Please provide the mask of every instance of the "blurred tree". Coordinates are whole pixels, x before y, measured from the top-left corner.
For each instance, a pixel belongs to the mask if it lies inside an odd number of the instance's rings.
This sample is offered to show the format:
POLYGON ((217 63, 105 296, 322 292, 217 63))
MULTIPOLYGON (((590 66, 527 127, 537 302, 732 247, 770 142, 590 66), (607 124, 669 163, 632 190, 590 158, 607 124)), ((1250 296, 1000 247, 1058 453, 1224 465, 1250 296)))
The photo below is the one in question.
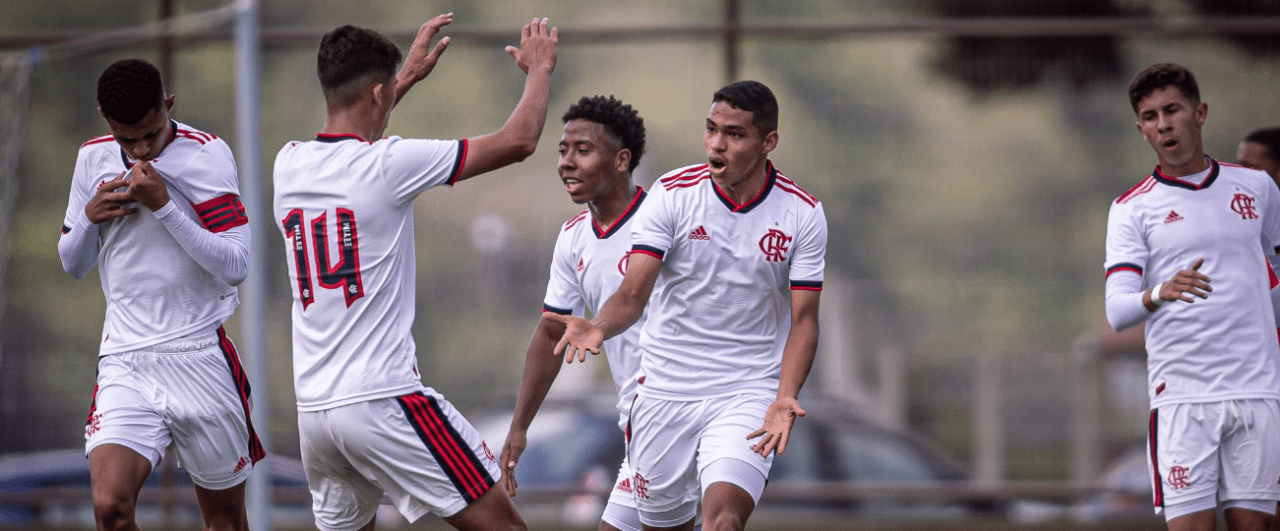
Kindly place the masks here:
MULTIPOLYGON (((1042 82, 1057 79, 1067 81, 1077 88, 1101 81, 1114 80, 1125 72, 1124 60, 1119 49, 1120 39, 1113 36, 1064 37, 1053 36, 1035 37, 984 37, 958 36, 948 38, 941 53, 934 62, 934 69, 945 76, 959 81, 978 94, 1039 87, 1042 82)), ((923 0, 921 7, 933 14, 945 18, 1111 18, 1149 14, 1147 10, 1132 3, 1112 0, 1043 0, 1032 2, 1017 0, 923 0)), ((1215 0, 1202 0, 1211 4, 1215 0)))

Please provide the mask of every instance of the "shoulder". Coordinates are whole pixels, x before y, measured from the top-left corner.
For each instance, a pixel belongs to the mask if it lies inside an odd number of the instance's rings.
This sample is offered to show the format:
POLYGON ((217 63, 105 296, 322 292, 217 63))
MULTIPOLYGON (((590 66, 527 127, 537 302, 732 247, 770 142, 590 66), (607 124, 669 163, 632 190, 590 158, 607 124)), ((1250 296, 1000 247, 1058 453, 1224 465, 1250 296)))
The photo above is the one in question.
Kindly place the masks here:
POLYGON ((230 149, 224 140, 212 133, 205 132, 183 124, 175 122, 174 139, 163 151, 160 157, 176 158, 180 161, 193 161, 198 160, 203 164, 208 164, 215 161, 225 161, 234 164, 230 149))
POLYGON ((102 144, 103 144, 115 141, 113 135, 103 135, 101 136, 95 137, 85 142, 81 146, 81 150, 102 144))
POLYGON ((1221 175, 1227 176, 1244 181, 1256 181, 1264 183, 1271 180, 1270 176, 1262 170, 1242 165, 1222 161, 1218 161, 1221 175))
POLYGON ((1116 198, 1113 205, 1122 205, 1130 203, 1135 199, 1149 192, 1156 187, 1157 181, 1154 177, 1149 175, 1137 184, 1116 198))
POLYGON ((811 207, 816 208, 819 206, 820 202, 817 198, 800 187, 797 183, 775 168, 776 176, 775 186, 780 190, 794 196, 799 200, 811 207))
POLYGON ((654 191, 664 190, 667 191, 690 187, 710 178, 709 169, 707 163, 693 165, 687 166, 670 171, 665 174, 658 179, 653 188, 654 191))
POLYGON ((105 135, 91 139, 80 146, 77 156, 77 165, 86 165, 90 167, 102 164, 110 165, 115 164, 123 167, 120 148, 112 135, 105 135))
POLYGON ((567 232, 576 226, 584 222, 590 215, 589 209, 584 211, 564 222, 562 226, 562 232, 567 232))

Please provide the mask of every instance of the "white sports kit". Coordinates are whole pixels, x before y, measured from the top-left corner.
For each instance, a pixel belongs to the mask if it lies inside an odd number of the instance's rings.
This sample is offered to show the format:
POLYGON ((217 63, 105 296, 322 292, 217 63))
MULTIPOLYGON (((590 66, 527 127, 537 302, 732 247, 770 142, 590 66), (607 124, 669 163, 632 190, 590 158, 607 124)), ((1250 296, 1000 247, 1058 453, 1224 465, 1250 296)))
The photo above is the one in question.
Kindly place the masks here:
POLYGON ((274 214, 284 239, 293 296, 293 358, 302 451, 318 526, 327 530, 357 529, 372 518, 384 490, 410 522, 428 512, 450 517, 492 488, 500 474, 491 451, 468 422, 441 395, 422 385, 411 330, 415 312, 414 236, 413 201, 421 192, 439 185, 453 185, 466 159, 467 142, 387 138, 371 143, 352 135, 320 135, 311 142, 289 142, 277 155, 274 172, 274 214))
POLYGON ((643 523, 665 527, 687 521, 696 511, 698 487, 724 480, 739 486, 758 499, 773 460, 751 451, 746 435, 763 425, 764 413, 778 391, 783 348, 790 330, 791 290, 821 290, 828 230, 822 204, 769 163, 766 183, 755 199, 740 205, 733 202, 712 182, 706 163, 678 169, 661 176, 634 220, 633 253, 646 253, 663 260, 640 339, 642 380, 631 416, 632 436, 627 455, 636 472, 633 485, 643 523), (760 474, 744 479, 741 467, 726 476, 707 472, 715 462, 726 458, 760 474))
MULTIPOLYGON (((593 314, 597 313, 606 300, 615 292, 623 280, 631 247, 631 237, 634 215, 644 202, 648 194, 638 188, 636 196, 623 214, 610 227, 600 228, 587 210, 565 222, 556 242, 543 309, 548 312, 582 316, 584 308, 590 308, 593 314)), ((638 345, 641 325, 646 320, 643 315, 632 327, 604 342, 604 349, 618 395, 619 425, 625 434, 628 429, 629 414, 640 373, 640 353, 638 345)), ((603 520, 622 531, 639 530, 639 522, 636 514, 632 483, 634 474, 625 457, 607 504, 627 507, 627 511, 607 508, 603 520)))
POLYGON ((1127 293, 1168 280, 1203 257, 1199 271, 1210 277, 1213 290, 1205 300, 1166 302, 1148 316, 1144 308, 1151 416, 1149 439, 1150 467, 1156 510, 1171 518, 1231 501, 1267 501, 1258 506, 1275 510, 1273 500, 1280 500, 1280 362, 1267 256, 1280 244, 1280 191, 1264 172, 1209 159, 1210 168, 1198 174, 1179 178, 1165 176, 1159 169, 1111 204, 1107 232, 1105 265, 1108 277, 1108 305, 1119 290, 1127 293))
POLYGON ((199 486, 219 490, 239 484, 265 454, 249 420, 250 390, 236 351, 220 326, 238 305, 237 290, 223 277, 238 267, 243 272, 247 261, 231 258, 248 256, 248 221, 238 196, 237 169, 227 144, 213 135, 171 120, 169 143, 151 164, 164 179, 171 201, 155 212, 137 203, 138 212, 96 225, 89 221, 84 209, 101 184, 116 179, 136 164, 110 135, 92 139, 80 148, 58 249, 66 269, 78 278, 97 265, 107 306, 99 354, 97 386, 86 426, 86 455, 101 444, 120 444, 140 453, 156 466, 170 442, 176 443, 178 458, 199 486))

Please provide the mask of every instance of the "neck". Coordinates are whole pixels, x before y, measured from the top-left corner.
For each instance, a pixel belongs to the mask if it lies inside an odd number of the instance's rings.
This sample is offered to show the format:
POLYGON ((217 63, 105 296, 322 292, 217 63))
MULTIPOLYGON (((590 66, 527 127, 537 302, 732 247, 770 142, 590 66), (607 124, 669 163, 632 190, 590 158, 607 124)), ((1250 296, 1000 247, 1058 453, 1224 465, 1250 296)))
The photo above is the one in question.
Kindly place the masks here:
POLYGON ((354 108, 335 111, 331 110, 327 115, 324 128, 320 133, 335 135, 355 135, 368 141, 372 141, 377 127, 369 117, 371 113, 363 112, 354 108))
POLYGON ((601 198, 588 202, 588 209, 591 213, 594 223, 603 228, 607 228, 617 221, 626 211, 634 200, 639 190, 628 173, 625 185, 617 187, 614 191, 601 198))
POLYGON ((1160 169, 1163 174, 1169 177, 1183 177, 1195 174, 1207 170, 1210 165, 1206 156, 1201 149, 1196 156, 1191 159, 1186 163, 1177 165, 1161 163, 1160 169))
POLYGON ((756 197, 764 186, 768 176, 768 158, 762 158, 760 162, 742 177, 731 181, 722 181, 714 179, 716 184, 724 194, 736 204, 741 205, 756 197))

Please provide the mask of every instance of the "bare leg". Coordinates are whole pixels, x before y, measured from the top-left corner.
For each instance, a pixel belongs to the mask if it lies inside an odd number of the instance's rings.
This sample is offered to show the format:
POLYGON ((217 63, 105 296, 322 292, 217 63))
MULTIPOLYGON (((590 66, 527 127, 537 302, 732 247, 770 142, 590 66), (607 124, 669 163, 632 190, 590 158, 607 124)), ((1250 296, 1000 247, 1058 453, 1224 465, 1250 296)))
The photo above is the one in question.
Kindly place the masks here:
POLYGON ((210 490, 199 486, 195 486, 196 495, 204 523, 204 530, 209 531, 248 531, 248 525, 245 504, 245 481, 235 486, 222 490, 210 490))
POLYGON ((1224 511, 1224 516, 1227 526, 1228 531, 1267 531, 1271 529, 1274 515, 1255 511, 1247 509, 1233 508, 1229 508, 1224 511))
POLYGON ((98 531, 138 531, 135 514, 138 495, 143 484, 151 471, 151 465, 148 459, 129 448, 115 444, 103 444, 93 449, 89 456, 91 483, 95 520, 98 531))
POLYGON ((1214 531, 1216 526, 1216 511, 1212 509, 1208 509, 1181 516, 1167 522, 1169 531, 1214 531))
POLYGON ((505 490, 499 485, 495 485, 479 498, 455 515, 444 519, 448 523, 457 529, 465 531, 499 531, 503 530, 520 531, 526 531, 527 527, 505 490))
POLYGON ((695 528, 696 517, 679 526, 664 528, 653 527, 641 524, 644 531, 693 531, 695 528))
MULTIPOLYGON (((703 528, 707 531, 742 531, 754 508, 755 504, 750 494, 738 486, 725 482, 715 482, 708 487, 703 502, 704 515, 703 528)), ((689 524, 689 529, 693 529, 693 520, 689 524)))

